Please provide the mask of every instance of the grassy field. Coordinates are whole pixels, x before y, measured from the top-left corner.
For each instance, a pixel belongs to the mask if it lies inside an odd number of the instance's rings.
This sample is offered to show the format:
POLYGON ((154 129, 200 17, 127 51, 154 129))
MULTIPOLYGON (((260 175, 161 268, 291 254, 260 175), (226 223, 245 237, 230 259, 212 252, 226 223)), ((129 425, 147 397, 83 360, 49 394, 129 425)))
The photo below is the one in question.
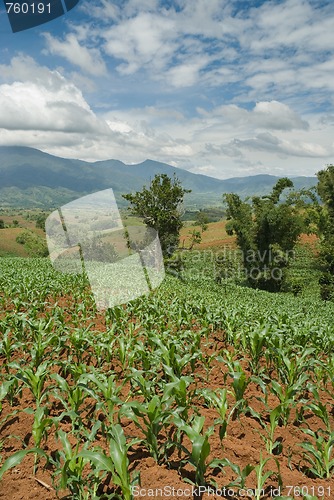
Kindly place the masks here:
MULTIPOLYGON (((60 498, 84 500, 116 498, 130 500, 138 497, 160 499, 173 490, 176 498, 230 499, 233 495, 246 498, 329 499, 333 497, 334 448, 334 368, 333 357, 334 335, 334 303, 319 300, 318 271, 311 251, 305 245, 298 248, 291 272, 303 286, 300 294, 280 293, 272 294, 247 288, 240 277, 232 277, 219 285, 214 282, 213 249, 183 253, 184 267, 181 280, 168 275, 161 286, 147 296, 103 312, 97 311, 85 276, 64 275, 53 270, 47 259, 0 259, 0 356, 1 364, 0 409, 1 443, 0 454, 0 498, 42 500, 60 498)), ((214 239, 213 230, 205 235, 214 239)), ((215 225, 217 234, 223 226, 215 225)))

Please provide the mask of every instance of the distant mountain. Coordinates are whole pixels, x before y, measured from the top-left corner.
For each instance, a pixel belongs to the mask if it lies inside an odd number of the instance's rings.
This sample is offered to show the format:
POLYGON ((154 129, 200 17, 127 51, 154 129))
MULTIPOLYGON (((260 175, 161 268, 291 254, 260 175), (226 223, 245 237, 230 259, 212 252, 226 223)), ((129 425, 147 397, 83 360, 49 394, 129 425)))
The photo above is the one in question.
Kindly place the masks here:
MULTIPOLYGON (((175 173, 185 188, 193 190, 185 198, 186 206, 194 208, 198 207, 221 205, 222 193, 235 192, 242 196, 263 195, 269 192, 279 177, 268 175, 259 175, 221 180, 203 175, 197 174, 162 163, 150 160, 134 165, 127 165, 118 160, 109 160, 90 163, 84 161, 60 158, 32 148, 11 146, 0 146, 0 207, 41 208, 52 208, 57 207, 86 194, 109 188, 113 188, 117 201, 121 206, 125 206, 126 202, 121 195, 139 190, 159 173, 165 173, 171 176, 175 173)), ((293 181, 296 189, 306 188, 316 185, 316 177, 295 177, 293 181)))

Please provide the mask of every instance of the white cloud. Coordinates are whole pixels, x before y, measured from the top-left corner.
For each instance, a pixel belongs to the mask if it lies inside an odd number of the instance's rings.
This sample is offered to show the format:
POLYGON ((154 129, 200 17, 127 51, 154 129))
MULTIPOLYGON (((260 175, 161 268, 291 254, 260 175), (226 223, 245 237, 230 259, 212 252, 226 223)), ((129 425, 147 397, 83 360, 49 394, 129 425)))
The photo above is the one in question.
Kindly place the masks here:
POLYGON ((73 157, 79 143, 83 144, 86 138, 88 143, 92 137, 109 135, 111 131, 105 122, 96 116, 84 98, 80 90, 57 71, 39 65, 32 58, 21 55, 12 59, 10 64, 0 66, 1 77, 9 82, 0 84, 0 143, 28 145, 52 150, 55 145, 71 149, 73 157))
POLYGON ((172 21, 157 14, 143 13, 139 13, 136 17, 128 19, 113 27, 104 31, 101 35, 105 39, 104 48, 107 54, 123 61, 118 67, 118 71, 123 74, 129 74, 134 72, 141 68, 146 66, 161 70, 165 67, 165 60, 168 61, 175 51, 177 46, 173 40, 175 36, 174 31, 175 27, 172 21))
POLYGON ((103 60, 99 49, 95 48, 88 48, 82 44, 80 44, 75 34, 74 33, 70 33, 65 37, 64 42, 54 37, 49 33, 43 33, 44 37, 47 43, 47 52, 53 55, 63 56, 66 60, 82 69, 83 71, 93 75, 105 75, 107 72, 107 68, 105 63, 103 60))
POLYGON ((9 65, 0 65, 2 79, 5 75, 10 83, 3 83, 0 87, 0 128, 12 130, 56 131, 82 133, 88 132, 101 133, 107 131, 107 126, 97 119, 81 92, 75 85, 67 80, 57 71, 51 71, 47 68, 39 66, 32 58, 20 56, 13 59, 9 65))
POLYGON ((208 111, 199 108, 198 113, 210 120, 211 126, 224 127, 225 125, 236 127, 240 130, 251 128, 253 129, 270 129, 283 130, 304 129, 308 129, 308 123, 304 120, 286 104, 273 100, 275 101, 266 101, 258 102, 251 111, 233 104, 221 106, 212 110, 208 111))

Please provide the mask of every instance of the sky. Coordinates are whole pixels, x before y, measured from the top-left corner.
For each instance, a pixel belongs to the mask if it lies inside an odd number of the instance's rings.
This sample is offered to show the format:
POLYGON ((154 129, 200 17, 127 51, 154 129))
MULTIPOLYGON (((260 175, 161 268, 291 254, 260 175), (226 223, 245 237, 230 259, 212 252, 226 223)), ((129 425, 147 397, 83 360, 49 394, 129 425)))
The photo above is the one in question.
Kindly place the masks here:
POLYGON ((221 179, 262 173, 282 176, 313 175, 328 164, 334 163, 334 1, 328 0, 81 0, 77 6, 60 18, 23 32, 12 33, 2 2, 0 17, 0 145, 20 145, 33 147, 57 156, 94 161, 114 158, 130 164, 150 159, 221 179))

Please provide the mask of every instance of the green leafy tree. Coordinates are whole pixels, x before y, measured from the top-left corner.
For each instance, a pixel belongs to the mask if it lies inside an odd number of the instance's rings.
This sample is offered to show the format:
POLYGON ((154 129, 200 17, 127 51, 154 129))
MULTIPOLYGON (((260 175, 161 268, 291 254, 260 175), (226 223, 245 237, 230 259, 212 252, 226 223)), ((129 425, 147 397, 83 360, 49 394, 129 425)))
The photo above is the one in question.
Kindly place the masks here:
POLYGON ((5 224, 3 219, 0 219, 0 229, 4 229, 5 228, 5 224))
POLYGON ((180 208, 184 198, 184 194, 191 191, 183 188, 179 180, 174 176, 173 180, 167 174, 157 174, 151 182, 149 188, 143 187, 142 191, 137 192, 134 194, 126 194, 122 196, 131 204, 130 210, 132 214, 142 217, 145 224, 149 227, 155 229, 158 233, 163 253, 165 257, 172 255, 179 245, 179 232, 183 224, 181 218, 181 212, 180 208))
POLYGON ((318 182, 317 187, 317 191, 323 203, 323 205, 319 211, 318 226, 321 240, 320 255, 320 261, 323 271, 323 273, 319 280, 320 286, 320 293, 323 300, 328 300, 334 298, 334 165, 329 165, 325 168, 317 173, 318 182))
POLYGON ((207 230, 209 221, 209 218, 207 214, 201 210, 196 214, 196 218, 194 223, 195 227, 196 225, 200 226, 201 230, 202 233, 207 230))
POLYGON ((35 227, 38 228, 42 229, 45 233, 45 222, 48 216, 47 214, 43 213, 42 213, 37 216, 36 221, 35 227))
POLYGON ((243 202, 237 194, 225 194, 224 198, 227 205, 227 217, 228 221, 226 228, 228 235, 236 234, 237 244, 242 252, 242 261, 246 277, 251 286, 271 291, 280 291, 284 280, 284 271, 288 264, 294 247, 300 235, 305 229, 305 218, 301 210, 302 204, 301 194, 291 193, 282 202, 281 197, 284 190, 293 187, 292 181, 286 177, 278 180, 270 195, 261 197, 253 197, 251 203, 243 202))

